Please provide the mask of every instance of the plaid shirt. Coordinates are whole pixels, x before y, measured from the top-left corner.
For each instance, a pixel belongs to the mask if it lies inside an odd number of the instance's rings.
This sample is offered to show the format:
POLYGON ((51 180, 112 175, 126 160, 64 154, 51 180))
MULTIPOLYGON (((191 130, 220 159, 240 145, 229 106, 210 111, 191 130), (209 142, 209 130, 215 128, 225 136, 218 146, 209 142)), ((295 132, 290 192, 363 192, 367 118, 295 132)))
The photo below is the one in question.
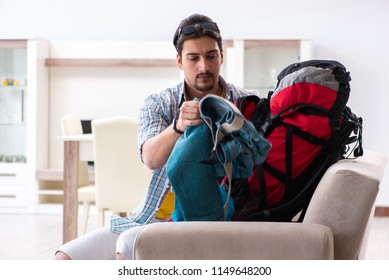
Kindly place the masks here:
MULTIPOLYGON (((139 125, 138 134, 138 144, 141 152, 143 143, 165 130, 168 126, 172 124, 173 120, 179 116, 179 109, 181 105, 185 100, 186 96, 185 91, 185 83, 182 82, 174 87, 166 89, 158 94, 152 94, 146 99, 140 111, 138 121, 139 125)), ((136 214, 130 217, 125 218, 115 215, 111 216, 111 232, 120 233, 132 227, 151 223, 155 216, 168 190, 168 183, 165 167, 154 170, 147 194, 140 211, 136 214)), ((224 89, 225 97, 232 102, 237 98, 252 94, 258 95, 257 91, 251 91, 240 88, 228 83, 220 76, 219 80, 224 89)))

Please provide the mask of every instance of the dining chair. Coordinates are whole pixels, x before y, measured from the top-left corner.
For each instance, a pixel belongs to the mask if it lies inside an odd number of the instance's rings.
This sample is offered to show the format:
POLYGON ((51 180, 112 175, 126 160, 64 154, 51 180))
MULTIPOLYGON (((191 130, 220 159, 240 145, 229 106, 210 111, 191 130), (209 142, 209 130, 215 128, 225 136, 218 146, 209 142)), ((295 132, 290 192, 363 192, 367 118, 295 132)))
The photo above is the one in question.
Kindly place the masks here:
MULTIPOLYGON (((79 170, 78 193, 78 201, 82 204, 83 208, 83 212, 81 232, 83 234, 85 234, 87 229, 88 220, 90 212, 90 205, 95 203, 96 199, 95 196, 96 190, 94 185, 90 184, 88 167, 88 163, 85 161, 79 161, 79 170)), ((83 134, 83 132, 80 118, 72 114, 67 114, 60 119, 62 135, 78 135, 83 134)))
POLYGON ((96 119, 91 122, 94 145, 95 171, 96 199, 96 207, 99 213, 99 225, 104 226, 104 211, 108 210, 116 214, 129 214, 138 206, 146 195, 151 178, 152 173, 141 161, 137 144, 137 132, 138 130, 137 119, 123 116, 113 116, 104 118, 96 119))

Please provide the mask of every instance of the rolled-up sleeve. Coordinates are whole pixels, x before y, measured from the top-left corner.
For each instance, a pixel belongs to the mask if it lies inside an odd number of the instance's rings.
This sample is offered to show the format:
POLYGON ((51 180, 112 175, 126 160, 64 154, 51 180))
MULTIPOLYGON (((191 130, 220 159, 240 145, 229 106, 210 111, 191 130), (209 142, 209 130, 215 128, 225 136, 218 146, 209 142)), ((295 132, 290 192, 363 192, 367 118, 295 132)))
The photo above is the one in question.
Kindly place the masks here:
POLYGON ((167 128, 172 122, 174 118, 178 116, 178 100, 179 92, 176 88, 166 90, 158 94, 153 94, 147 97, 139 112, 138 119, 138 147, 140 151, 140 155, 142 159, 142 146, 147 140, 152 138, 159 134, 167 128))

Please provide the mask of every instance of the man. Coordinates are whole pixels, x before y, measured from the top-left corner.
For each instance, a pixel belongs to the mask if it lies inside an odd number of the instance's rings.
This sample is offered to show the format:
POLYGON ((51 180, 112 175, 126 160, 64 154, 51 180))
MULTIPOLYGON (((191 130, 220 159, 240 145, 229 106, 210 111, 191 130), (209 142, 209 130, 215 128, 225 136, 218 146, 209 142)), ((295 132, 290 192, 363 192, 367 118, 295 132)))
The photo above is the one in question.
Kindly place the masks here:
POLYGON ((131 259, 133 252, 133 241, 142 225, 155 221, 154 217, 170 188, 166 174, 165 165, 177 140, 183 133, 187 127, 200 125, 204 121, 200 118, 199 107, 199 102, 193 99, 201 99, 208 94, 217 95, 232 101, 239 97, 257 93, 239 88, 231 84, 226 83, 220 75, 220 70, 223 60, 222 38, 217 24, 204 15, 194 14, 183 20, 178 27, 174 36, 173 42, 177 52, 177 60, 178 66, 184 73, 184 82, 148 97, 140 111, 139 118, 139 142, 142 160, 150 169, 154 170, 148 194, 141 212, 134 217, 129 218, 113 217, 111 221, 111 229, 105 228, 98 229, 74 240, 62 246, 56 254, 55 259, 131 259))

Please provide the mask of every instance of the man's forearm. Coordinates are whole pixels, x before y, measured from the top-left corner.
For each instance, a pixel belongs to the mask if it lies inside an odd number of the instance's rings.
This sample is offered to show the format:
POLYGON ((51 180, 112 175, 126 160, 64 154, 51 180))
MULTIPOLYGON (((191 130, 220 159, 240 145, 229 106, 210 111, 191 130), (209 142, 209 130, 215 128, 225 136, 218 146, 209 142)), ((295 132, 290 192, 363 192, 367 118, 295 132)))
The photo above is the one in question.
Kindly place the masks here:
POLYGON ((153 170, 154 169, 161 168, 167 161, 176 142, 180 135, 173 130, 172 125, 171 125, 164 130, 164 131, 152 138, 151 138, 144 143, 142 147, 142 158, 147 167, 153 170))

